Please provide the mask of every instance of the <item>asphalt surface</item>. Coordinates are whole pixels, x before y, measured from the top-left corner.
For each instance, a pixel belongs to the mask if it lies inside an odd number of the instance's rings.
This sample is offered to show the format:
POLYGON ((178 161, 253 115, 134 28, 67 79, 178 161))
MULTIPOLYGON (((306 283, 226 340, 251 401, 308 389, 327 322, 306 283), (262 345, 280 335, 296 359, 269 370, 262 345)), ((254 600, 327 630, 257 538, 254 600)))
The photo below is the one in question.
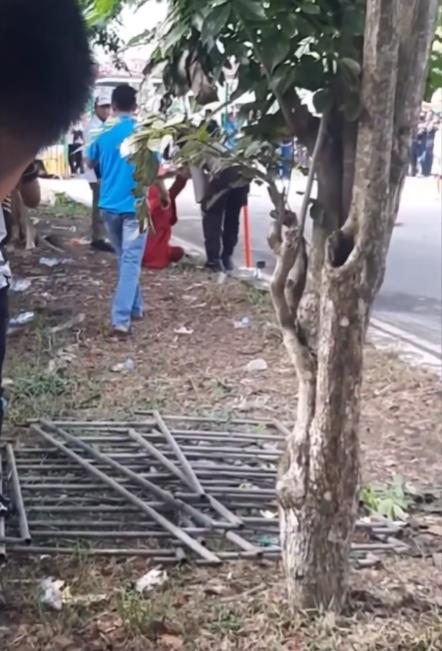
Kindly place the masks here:
MULTIPOLYGON (((434 179, 411 178, 407 180, 402 199, 398 223, 395 228, 388 257, 386 278, 375 305, 374 317, 393 329, 402 338, 413 342, 432 354, 442 356, 442 210, 442 199, 437 193, 434 179)), ((271 203, 262 188, 254 187, 249 198, 254 263, 265 260, 267 272, 272 272, 274 260, 266 241, 271 203)), ((179 223, 174 232, 180 238, 201 247, 203 243, 198 206, 194 202, 192 188, 188 186, 178 200, 179 223)), ((290 195, 291 206, 299 208, 302 198, 297 192, 301 191, 304 181, 297 178, 292 184, 290 195)), ((236 252, 237 265, 244 265, 242 240, 236 252)))

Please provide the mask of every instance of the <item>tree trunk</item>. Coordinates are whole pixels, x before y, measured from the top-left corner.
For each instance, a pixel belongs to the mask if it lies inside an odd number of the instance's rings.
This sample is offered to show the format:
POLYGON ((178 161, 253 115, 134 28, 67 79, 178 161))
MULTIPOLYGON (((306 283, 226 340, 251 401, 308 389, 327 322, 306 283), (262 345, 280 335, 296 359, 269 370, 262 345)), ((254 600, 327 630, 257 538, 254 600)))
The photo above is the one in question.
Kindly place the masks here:
MULTIPOLYGON (((308 301, 299 296, 295 305, 288 306, 286 284, 290 276, 292 290, 297 286, 290 271, 296 263, 297 228, 287 228, 277 251, 279 257, 272 286, 272 296, 284 336, 284 342, 297 370, 299 389, 297 419, 279 474, 277 489, 280 506, 282 550, 291 604, 296 607, 340 610, 346 598, 349 574, 349 555, 356 517, 359 474, 358 433, 364 345, 371 306, 382 276, 389 242, 398 206, 397 199, 408 163, 408 151, 413 123, 423 92, 423 67, 428 57, 435 24, 438 0, 367 0, 362 87, 363 110, 358 126, 353 189, 347 187, 343 203, 352 202, 347 221, 321 244, 322 250, 313 252, 308 263, 322 257, 324 261, 315 294, 320 296, 319 313, 312 300, 309 329, 308 301), (409 92, 404 92, 403 67, 408 66, 409 92)), ((300 268, 297 278, 299 290, 317 269, 300 268)))

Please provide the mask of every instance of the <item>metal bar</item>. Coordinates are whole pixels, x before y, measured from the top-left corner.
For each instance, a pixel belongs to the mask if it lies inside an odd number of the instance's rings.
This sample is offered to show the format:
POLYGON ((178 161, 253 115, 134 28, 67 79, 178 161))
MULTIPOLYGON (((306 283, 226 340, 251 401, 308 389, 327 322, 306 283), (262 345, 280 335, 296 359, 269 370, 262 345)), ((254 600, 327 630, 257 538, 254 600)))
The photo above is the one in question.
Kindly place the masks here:
MULTIPOLYGON (((58 426, 65 427, 84 428, 88 427, 102 429, 118 427, 124 429, 125 432, 128 427, 134 427, 134 421, 87 421, 55 420, 50 421, 58 426)), ((135 423, 137 427, 154 427, 157 421, 153 420, 139 421, 135 423)))
MULTIPOLYGON (((258 425, 267 425, 274 428, 274 422, 270 419, 252 419, 248 420, 244 419, 234 419, 210 417, 191 416, 171 415, 166 415, 162 418, 167 421, 197 422, 204 423, 227 424, 258 425)), ((138 415, 155 416, 155 410, 136 410, 133 414, 138 415)))
MULTIPOLYGON (((46 527, 50 526, 57 527, 66 527, 73 526, 90 528, 91 526, 96 527, 118 527, 125 524, 125 520, 83 520, 61 519, 53 519, 49 518, 44 520, 38 519, 31 519, 29 522, 30 526, 37 528, 40 527, 46 527)), ((134 511, 138 513, 138 510, 134 511)))
POLYGON ((288 440, 291 437, 292 433, 285 425, 278 420, 276 419, 272 419, 272 423, 274 427, 282 436, 284 440, 288 440))
MULTIPOLYGON (((133 548, 119 548, 115 549, 109 548, 85 548, 80 550, 86 556, 138 556, 151 557, 159 560, 158 556, 169 558, 172 562, 176 562, 176 549, 169 550, 161 549, 133 548)), ((79 548, 72 546, 63 547, 51 546, 38 546, 32 545, 28 546, 12 545, 9 550, 14 553, 33 554, 75 555, 79 553, 79 548)), ((204 560, 207 564, 207 559, 204 560)))
POLYGON ((154 411, 153 415, 159 427, 165 438, 174 452, 181 465, 186 476, 187 476, 191 486, 196 492, 202 495, 205 495, 205 491, 192 467, 179 446, 171 434, 166 424, 158 411, 154 411))
MULTIPOLYGON (((149 506, 142 500, 120 485, 115 480, 93 466, 87 461, 48 434, 39 426, 33 425, 32 429, 46 440, 63 452, 90 473, 101 480, 116 492, 133 504, 146 514, 197 554, 201 556, 211 563, 220 563, 220 559, 213 553, 208 550, 155 510, 149 506)), ((101 459, 102 455, 89 447, 85 446, 91 455, 101 459)), ((76 443, 80 443, 73 436, 67 435, 66 439, 76 443)))
MULTIPOLYGON (((222 445, 221 447, 216 447, 212 445, 193 445, 185 443, 182 445, 182 449, 192 451, 238 455, 243 455, 247 454, 255 456, 262 455, 276 457, 281 457, 281 451, 275 448, 276 449, 263 448, 257 444, 253 443, 241 448, 236 446, 236 442, 235 441, 233 446, 222 445), (249 449, 253 447, 255 449, 249 449)), ((204 440, 203 443, 207 443, 204 440)))
MULTIPOLYGON (((36 527, 71 527, 71 526, 88 528, 88 531, 66 529, 65 531, 61 531, 46 529, 36 531, 35 536, 47 536, 62 537, 69 538, 70 536, 79 537, 98 537, 102 534, 105 537, 154 538, 166 538, 171 535, 165 530, 123 531, 119 531, 117 527, 127 524, 131 524, 130 522, 120 521, 100 521, 50 520, 36 520, 31 523, 36 527), (91 530, 91 527, 116 527, 116 529, 111 531, 97 531, 91 530)), ((181 527, 190 535, 201 535, 209 533, 213 534, 217 533, 207 527, 181 527)))
POLYGON ((74 445, 79 446, 97 461, 99 461, 112 467, 120 473, 124 475, 142 487, 146 489, 178 510, 185 508, 186 505, 182 502, 175 499, 171 493, 159 487, 148 480, 120 464, 108 455, 84 443, 81 439, 74 436, 59 427, 54 426, 48 419, 41 422, 47 427, 54 430, 67 441, 74 445))
MULTIPOLYGON (((177 439, 189 440, 190 441, 199 439, 208 441, 237 443, 241 442, 251 444, 262 442, 272 442, 279 443, 284 441, 284 437, 277 435, 247 434, 243 433, 227 434, 218 433, 214 431, 170 429, 171 434, 177 439)), ((83 440, 97 441, 101 440, 114 443, 123 443, 124 439, 116 434, 128 432, 126 428, 121 427, 114 430, 104 430, 115 433, 115 436, 109 435, 99 435, 91 433, 86 433, 82 436, 83 440)), ((155 439, 161 439, 163 435, 153 430, 144 432, 143 433, 145 437, 155 439)), ((132 424, 132 429, 143 430, 136 422, 132 424)), ((57 421, 51 421, 60 426, 57 421)))
POLYGON ((163 455, 163 453, 156 448, 149 442, 144 439, 135 429, 129 429, 128 436, 142 448, 149 452, 153 457, 159 461, 173 474, 186 485, 189 483, 186 479, 186 475, 171 461, 163 455))
MULTIPOLYGON (((0 448, 0 495, 3 495, 4 484, 3 479, 3 467, 2 452, 0 448)), ((5 519, 3 515, 0 518, 0 538, 5 538, 6 532, 5 519)), ((6 563, 6 548, 4 543, 0 543, 0 563, 6 563)))
POLYGON ((272 434, 254 433, 243 432, 225 433, 214 430, 195 430, 176 428, 171 428, 171 432, 176 438, 183 437, 190 439, 195 439, 199 438, 203 439, 206 437, 221 441, 226 440, 234 442, 244 439, 254 441, 264 441, 262 442, 273 441, 277 442, 285 440, 284 436, 272 434))
MULTIPOLYGON (((158 450, 148 442, 144 440, 142 436, 134 430, 129 430, 128 435, 143 448, 147 450, 157 458, 171 472, 181 481, 192 489, 194 485, 192 478, 188 474, 184 474, 173 462, 168 459, 158 450)), ((234 526, 241 527, 243 526, 241 519, 234 514, 220 503, 217 499, 204 493, 203 497, 207 498, 209 503, 216 512, 223 517, 234 526)), ((183 469, 189 463, 177 444, 174 441, 172 446, 181 462, 183 469)), ((164 423, 158 422, 168 442, 171 442, 170 433, 166 434, 167 428, 164 423)), ((199 481, 197 480, 198 486, 204 491, 199 481)))
POLYGON ((233 525, 237 527, 242 528, 244 525, 241 519, 237 515, 233 513, 225 506, 219 502, 216 498, 211 495, 207 495, 207 498, 210 505, 221 517, 223 517, 233 525))
MULTIPOLYGON (((45 538, 56 538, 69 539, 73 538, 96 539, 140 539, 163 538, 171 535, 166 532, 144 531, 91 531, 72 530, 62 531, 52 531, 48 529, 46 530, 38 530, 34 532, 34 539, 45 538)), ((181 530, 191 535, 203 535, 209 531, 204 528, 184 528, 181 530)), ((89 526, 93 526, 92 522, 89 526)))
POLYGON ((11 473, 11 482, 14 504, 18 514, 20 535, 22 540, 27 544, 31 542, 31 536, 27 519, 20 482, 16 466, 14 450, 11 444, 6 445, 7 462, 11 473))
POLYGON ((96 506, 92 505, 86 506, 69 505, 57 506, 53 506, 38 504, 37 505, 29 508, 28 512, 40 512, 44 513, 48 512, 53 513, 125 513, 139 513, 139 509, 135 507, 130 507, 125 504, 120 506, 110 505, 104 505, 96 506))

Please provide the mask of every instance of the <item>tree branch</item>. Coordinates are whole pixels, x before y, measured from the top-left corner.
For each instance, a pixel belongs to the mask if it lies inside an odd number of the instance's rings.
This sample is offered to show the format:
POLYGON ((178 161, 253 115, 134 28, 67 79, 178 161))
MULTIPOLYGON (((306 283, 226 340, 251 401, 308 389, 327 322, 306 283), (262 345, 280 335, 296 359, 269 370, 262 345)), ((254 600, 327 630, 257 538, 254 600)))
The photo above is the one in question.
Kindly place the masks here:
POLYGON ((300 224, 300 233, 303 237, 306 221, 309 204, 314 180, 319 156, 324 143, 327 129, 327 115, 325 112, 321 119, 319 128, 311 160, 307 182, 302 204, 299 218, 300 224))

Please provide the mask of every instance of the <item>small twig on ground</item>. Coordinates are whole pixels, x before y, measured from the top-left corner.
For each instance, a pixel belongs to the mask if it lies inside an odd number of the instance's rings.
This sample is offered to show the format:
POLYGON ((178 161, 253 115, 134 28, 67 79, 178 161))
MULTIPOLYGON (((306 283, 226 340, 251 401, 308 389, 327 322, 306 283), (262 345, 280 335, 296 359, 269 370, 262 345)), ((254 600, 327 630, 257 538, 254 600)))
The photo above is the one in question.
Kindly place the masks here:
POLYGON ((84 322, 86 317, 84 313, 80 313, 63 323, 58 325, 51 328, 49 332, 52 334, 58 333, 67 329, 69 329, 84 322))
POLYGON ((268 587, 261 583, 260 585, 242 593, 231 595, 219 599, 219 602, 224 603, 229 602, 235 600, 241 600, 248 597, 253 596, 261 592, 268 590, 268 587))

